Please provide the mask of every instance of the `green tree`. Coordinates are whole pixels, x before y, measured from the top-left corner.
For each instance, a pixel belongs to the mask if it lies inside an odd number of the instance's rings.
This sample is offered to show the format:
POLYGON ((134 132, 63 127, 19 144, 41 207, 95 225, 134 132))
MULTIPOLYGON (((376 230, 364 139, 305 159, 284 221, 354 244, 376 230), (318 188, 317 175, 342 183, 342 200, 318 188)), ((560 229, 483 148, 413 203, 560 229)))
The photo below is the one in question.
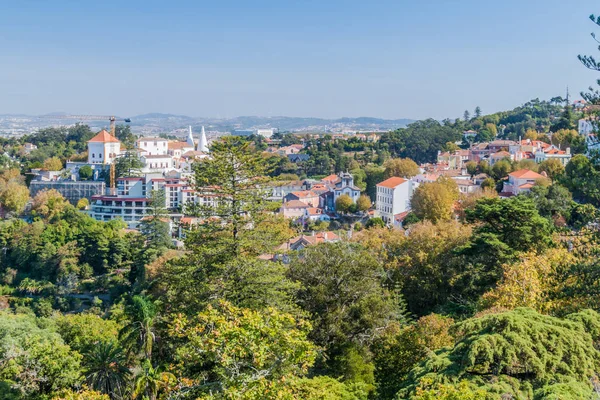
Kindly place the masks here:
POLYGON ((554 159, 548 159, 543 161, 543 162, 539 164, 539 173, 545 172, 549 179, 554 180, 561 179, 565 171, 565 168, 561 161, 554 159))
POLYGON ((139 295, 135 295, 127 305, 125 311, 128 321, 119 332, 119 338, 123 344, 127 347, 128 351, 136 355, 141 355, 147 359, 151 359, 155 338, 154 326, 156 318, 157 310, 155 305, 149 298, 139 295))
POLYGON ((171 236, 169 218, 168 212, 165 207, 165 189, 153 190, 150 197, 150 205, 148 215, 142 218, 140 225, 140 231, 146 238, 148 247, 156 249, 162 249, 171 247, 171 236))
POLYGON ((535 203, 531 199, 517 196, 509 199, 491 198, 483 198, 479 200, 474 208, 466 211, 467 222, 477 223, 474 233, 475 237, 490 239, 495 238, 508 246, 513 252, 545 249, 551 242, 552 229, 549 221, 539 215, 535 203))
POLYGON ((46 159, 43 164, 43 168, 50 171, 59 171, 63 169, 63 164, 61 160, 57 157, 53 157, 46 159))
POLYGON ((471 119, 470 112, 467 110, 466 109, 463 115, 463 119, 466 123, 467 122, 471 119))
POLYGON ((195 188, 201 196, 216 197, 217 201, 209 206, 196 208, 196 214, 205 218, 218 217, 218 224, 210 224, 209 228, 213 229, 215 233, 219 231, 227 234, 230 238, 231 244, 230 249, 235 254, 239 254, 241 233, 257 214, 264 210, 266 203, 266 185, 268 181, 268 171, 260 153, 256 152, 250 147, 250 143, 242 141, 239 137, 230 137, 214 143, 211 148, 211 156, 193 165, 195 188))
POLYGON ((499 180, 506 178, 511 171, 512 173, 512 167, 511 163, 508 159, 504 159, 499 161, 498 161, 493 165, 492 170, 492 175, 494 179, 499 180))
POLYGON ((399 392, 397 398, 412 398, 417 394, 440 384, 460 387, 463 381, 468 382, 470 388, 485 392, 487 398, 565 398, 582 399, 592 397, 593 389, 590 382, 595 373, 600 357, 593 344, 597 337, 600 318, 596 312, 589 310, 560 319, 539 314, 530 309, 520 308, 515 310, 501 313, 493 313, 466 320, 456 325, 453 330, 457 337, 454 345, 429 356, 411 372, 405 388, 399 392))
POLYGON ((587 149, 584 136, 579 134, 577 130, 571 129, 569 130, 560 130, 554 133, 551 140, 554 145, 559 147, 565 150, 569 148, 572 154, 578 154, 585 153, 587 149))
POLYGON ((76 208, 79 210, 85 210, 89 205, 89 200, 86 198, 82 198, 80 199, 79 199, 76 205, 76 208))
POLYGON ((476 175, 478 170, 478 165, 474 161, 470 161, 465 164, 465 165, 468 174, 472 177, 476 175))
POLYGON ((271 308, 260 312, 235 307, 221 300, 215 307, 211 306, 191 319, 179 319, 174 321, 172 335, 188 339, 186 343, 176 353, 186 369, 197 371, 208 380, 203 386, 205 391, 219 392, 223 391, 236 392, 238 396, 270 382, 305 374, 313 363, 317 354, 315 346, 306 338, 311 327, 309 323, 271 308))
POLYGON ((85 180, 83 181, 89 180, 91 179, 93 175, 93 171, 91 167, 89 165, 85 165, 80 168, 79 169, 79 176, 80 180, 85 180))
POLYGON ((127 149, 133 149, 136 141, 136 137, 131 131, 131 127, 128 125, 122 125, 120 124, 115 126, 115 135, 127 149))
POLYGON ((412 160, 408 158, 402 158, 398 159, 393 159, 387 160, 384 164, 385 170, 384 174, 384 178, 394 177, 411 178, 419 174, 420 172, 419 166, 412 160))
POLYGON ((89 387, 102 393, 109 395, 111 399, 119 399, 123 398, 127 388, 131 374, 127 366, 127 361, 124 352, 119 348, 115 342, 98 342, 85 353, 85 362, 87 366, 86 381, 89 387))
POLYGON ((0 314, 0 358, 0 376, 4 386, 2 394, 10 395, 10 392, 14 393, 16 398, 39 398, 70 387, 80 382, 80 354, 71 350, 63 341, 61 337, 49 328, 41 328, 35 318, 29 315, 20 314, 16 315, 4 312, 0 314))
POLYGON ((338 197, 335 202, 335 208, 337 212, 342 213, 347 213, 351 211, 352 207, 354 204, 354 202, 350 196, 345 194, 338 197))
POLYGON ((104 342, 110 342, 117 343, 119 326, 115 321, 104 319, 99 316, 91 314, 65 314, 55 318, 57 331, 68 345, 80 353, 84 353, 95 348, 97 344, 104 342))
POLYGON ((175 375, 166 371, 162 367, 155 368, 152 366, 149 360, 145 360, 142 366, 142 370, 138 376, 136 376, 132 396, 135 399, 143 399, 156 400, 162 391, 167 391, 173 387, 174 387, 177 382, 175 375))
POLYGON ((563 220, 563 224, 570 219, 571 210, 573 206, 572 196, 568 189, 561 185, 557 184, 547 186, 543 185, 535 185, 528 194, 529 196, 533 198, 540 215, 549 218, 554 221, 563 220))
POLYGON ((476 106, 474 113, 475 118, 480 118, 482 114, 481 108, 478 106, 476 106))
POLYGON ((3 207, 8 211, 18 215, 24 211, 29 199, 29 191, 27 187, 17 182, 11 181, 6 184, 0 191, 0 201, 3 207))
MULTIPOLYGON (((141 170, 144 166, 138 155, 135 151, 128 150, 124 153, 118 156, 114 161, 115 174, 115 178, 124 177, 130 177, 137 176, 141 175, 141 170)), ((107 180, 109 177, 107 174, 107 180)))
POLYGON ((588 202, 598 207, 600 203, 600 174, 592 163, 589 158, 584 155, 580 154, 574 156, 570 161, 565 168, 565 173, 562 182, 572 193, 574 198, 581 202, 588 202))
POLYGON ((458 199, 458 189, 455 182, 447 180, 443 182, 439 181, 435 182, 421 184, 415 191, 411 199, 411 206, 415 214, 421 219, 426 219, 435 222, 451 219, 455 201, 458 199))
POLYGON ((298 304, 311 315, 314 328, 308 337, 324 349, 325 357, 320 360, 318 368, 339 376, 352 377, 355 373, 363 377, 361 379, 366 385, 373 381, 372 366, 368 365, 368 353, 365 347, 374 339, 374 332, 378 332, 400 316, 400 307, 396 296, 384 287, 385 276, 382 264, 372 253, 358 245, 343 242, 323 244, 307 248, 291 260, 289 274, 291 280, 301 282, 302 288, 297 295, 298 304))
POLYGON ((358 198, 357 203, 357 207, 359 211, 364 211, 362 212, 369 210, 371 207, 371 202, 370 198, 366 195, 363 194, 358 198))
POLYGON ((39 191, 32 201, 32 211, 36 214, 47 220, 55 219, 61 216, 64 212, 72 207, 59 191, 53 189, 39 191))
POLYGON ((375 368, 375 376, 378 384, 377 396, 382 400, 393 399, 407 377, 408 373, 431 352, 453 344, 454 340, 448 331, 453 323, 453 319, 433 314, 421 318, 413 324, 404 327, 394 326, 389 329, 382 335, 376 339, 373 348, 375 368))

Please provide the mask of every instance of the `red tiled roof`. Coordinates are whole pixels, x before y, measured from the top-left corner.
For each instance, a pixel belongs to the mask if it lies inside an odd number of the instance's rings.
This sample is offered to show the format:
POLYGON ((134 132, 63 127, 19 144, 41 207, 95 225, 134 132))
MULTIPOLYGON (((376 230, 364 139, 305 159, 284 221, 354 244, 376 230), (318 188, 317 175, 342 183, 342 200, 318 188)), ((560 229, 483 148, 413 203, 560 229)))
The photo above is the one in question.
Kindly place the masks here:
POLYGON ((540 179, 545 178, 544 176, 537 173, 533 171, 526 169, 522 169, 517 171, 516 171, 509 174, 511 177, 519 179, 540 179))
POLYGON ((335 182, 340 178, 337 175, 333 174, 322 179, 321 181, 331 183, 335 182))
POLYGON ((101 130, 98 134, 88 141, 89 142, 107 143, 111 142, 116 143, 120 143, 120 141, 105 130, 101 130))
POLYGON ((393 189, 394 188, 406 182, 407 182, 407 180, 399 177, 392 177, 376 185, 379 186, 393 189))
POLYGON ((490 158, 501 158, 510 157, 510 153, 509 153, 506 151, 500 151, 498 152, 491 155, 490 154, 490 158))
POLYGON ((306 204, 298 200, 292 200, 283 204, 283 208, 308 208, 310 207, 306 204))
POLYGON ((318 215, 322 214, 322 209, 313 207, 309 208, 307 210, 310 215, 318 215))
POLYGON ((295 192, 291 192, 291 194, 292 194, 299 198, 316 197, 318 195, 311 191, 297 191, 295 192))
POLYGON ((186 142, 169 142, 168 145, 168 149, 171 150, 187 148, 191 148, 195 147, 190 145, 186 142))

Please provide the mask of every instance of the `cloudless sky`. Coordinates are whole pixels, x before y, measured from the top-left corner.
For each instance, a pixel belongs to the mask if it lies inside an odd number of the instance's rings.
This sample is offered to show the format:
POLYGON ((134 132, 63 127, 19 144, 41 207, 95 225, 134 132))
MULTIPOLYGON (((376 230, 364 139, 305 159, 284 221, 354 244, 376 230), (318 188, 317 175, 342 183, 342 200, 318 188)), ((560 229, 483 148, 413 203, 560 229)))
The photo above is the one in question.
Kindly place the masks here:
POLYGON ((172 1, 105 0, 99 1, 65 0, 0 0, 0 113, 40 114, 59 111, 77 114, 113 114, 128 116, 150 112, 176 113, 200 117, 227 117, 243 115, 339 117, 428 118, 458 117, 479 105, 485 113, 512 108, 534 98, 546 99, 565 94, 567 85, 575 96, 600 78, 600 73, 586 70, 575 57, 579 54, 599 54, 590 34, 596 28, 587 17, 593 13, 600 14, 600 2, 589 0, 459 0, 361 0, 254 0, 172 1))

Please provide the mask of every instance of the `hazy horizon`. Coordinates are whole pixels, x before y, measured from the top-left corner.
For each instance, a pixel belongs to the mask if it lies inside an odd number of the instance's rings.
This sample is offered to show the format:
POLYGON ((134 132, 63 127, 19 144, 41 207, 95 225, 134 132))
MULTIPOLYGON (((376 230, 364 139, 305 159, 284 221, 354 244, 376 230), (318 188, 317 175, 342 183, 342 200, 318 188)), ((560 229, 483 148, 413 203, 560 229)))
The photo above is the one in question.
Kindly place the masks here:
POLYGON ((596 44, 589 35, 595 29, 587 15, 600 12, 600 6, 589 0, 572 4, 559 0, 508 1, 490 4, 469 0, 454 4, 432 0, 415 4, 405 1, 380 1, 375 4, 355 1, 292 4, 270 1, 213 3, 182 1, 166 6, 160 1, 133 1, 122 4, 113 0, 92 4, 76 4, 63 0, 26 6, 19 2, 4 6, 0 19, 0 93, 0 114, 40 115, 54 112, 130 116, 151 113, 184 115, 199 118, 229 118, 239 116, 322 118, 330 119, 366 117, 393 119, 456 118, 480 105, 484 114, 511 109, 533 98, 547 99, 564 94, 568 85, 574 99, 598 78, 598 73, 586 70, 577 59, 578 54, 596 54, 596 44))

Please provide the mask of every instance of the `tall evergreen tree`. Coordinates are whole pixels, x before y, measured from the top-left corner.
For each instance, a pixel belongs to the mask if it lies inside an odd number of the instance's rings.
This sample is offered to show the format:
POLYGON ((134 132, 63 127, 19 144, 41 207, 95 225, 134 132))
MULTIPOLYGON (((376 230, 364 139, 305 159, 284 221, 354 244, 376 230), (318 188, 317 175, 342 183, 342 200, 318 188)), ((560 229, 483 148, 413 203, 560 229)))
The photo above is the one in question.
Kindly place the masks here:
POLYGON ((237 137, 231 137, 215 143, 211 146, 211 155, 194 165, 194 186, 199 196, 215 199, 206 206, 200 205, 192 209, 197 215, 205 219, 217 218, 219 223, 209 224, 203 224, 204 228, 210 229, 214 235, 219 235, 223 238, 229 237, 230 249, 234 254, 238 256, 242 238, 241 231, 252 228, 252 222, 256 215, 264 210, 267 204, 267 196, 268 168, 261 155, 252 148, 250 143, 237 137))
POLYGON ((147 239, 147 246, 156 249, 163 248, 167 248, 171 246, 171 238, 168 213, 165 207, 165 191, 164 190, 153 190, 151 194, 149 211, 149 215, 143 218, 140 224, 140 230, 147 239))

